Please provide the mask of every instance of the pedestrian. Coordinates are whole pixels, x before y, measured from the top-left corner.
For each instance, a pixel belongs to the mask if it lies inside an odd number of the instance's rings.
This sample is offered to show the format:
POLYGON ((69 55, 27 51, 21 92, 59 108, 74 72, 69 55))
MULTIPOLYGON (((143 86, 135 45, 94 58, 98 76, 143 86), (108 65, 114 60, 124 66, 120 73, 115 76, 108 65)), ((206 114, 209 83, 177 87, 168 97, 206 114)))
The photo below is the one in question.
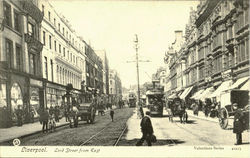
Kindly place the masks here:
POLYGON ((141 105, 139 111, 140 109, 140 115, 142 119, 144 116, 143 108, 142 109, 141 105))
POLYGON ((42 109, 40 116, 40 120, 39 118, 40 122, 41 124, 42 122, 42 131, 43 133, 47 133, 48 131, 48 126, 49 112, 47 108, 46 109, 42 109))
POLYGON ((54 111, 55 121, 58 122, 59 122, 59 112, 60 114, 59 108, 60 107, 56 106, 54 111))
POLYGON ((16 110, 17 122, 17 126, 22 126, 23 122, 23 110, 21 109, 21 105, 18 105, 18 109, 16 110))
MULTIPOLYGON (((242 133, 244 130, 244 125, 243 120, 244 122, 244 117, 243 110, 241 108, 237 108, 237 110, 235 112, 234 116, 234 120, 233 133, 237 134, 236 135, 236 141, 235 145, 238 145, 242 144, 242 133)), ((238 105, 239 104, 235 103, 234 102, 233 107, 238 107, 238 105)))
POLYGON ((114 111, 111 107, 110 114, 112 121, 113 122, 114 115, 114 111))
POLYGON ((142 133, 143 134, 141 139, 137 142, 136 146, 141 146, 143 143, 145 139, 146 141, 148 145, 148 146, 152 146, 151 139, 154 132, 153 129, 150 117, 150 115, 149 117, 150 113, 148 110, 146 113, 146 116, 143 117, 140 124, 142 133))

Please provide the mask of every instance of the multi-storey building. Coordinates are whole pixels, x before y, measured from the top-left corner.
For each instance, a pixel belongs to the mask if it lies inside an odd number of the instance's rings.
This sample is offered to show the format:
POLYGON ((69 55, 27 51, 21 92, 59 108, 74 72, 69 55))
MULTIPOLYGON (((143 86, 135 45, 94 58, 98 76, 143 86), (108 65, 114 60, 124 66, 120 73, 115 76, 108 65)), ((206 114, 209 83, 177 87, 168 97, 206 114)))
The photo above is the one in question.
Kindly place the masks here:
POLYGON ((109 72, 109 92, 110 100, 113 104, 117 104, 119 100, 123 99, 122 98, 122 86, 121 81, 119 75, 114 69, 110 69, 109 72))
POLYGON ((46 0, 40 0, 39 3, 39 7, 44 16, 41 26, 41 39, 43 46, 42 58, 43 74, 44 81, 46 84, 46 96, 45 98, 47 107, 54 106, 62 106, 62 97, 66 92, 66 84, 72 84, 73 88, 73 93, 80 94, 81 84, 84 79, 85 81, 85 57, 86 59, 85 50, 85 43, 83 39, 77 35, 75 31, 72 28, 69 22, 65 19, 63 15, 59 15, 55 10, 51 4, 46 0))
POLYGON ((91 46, 86 43, 85 51, 86 53, 87 58, 86 59, 86 86, 88 91, 96 90, 98 94, 103 94, 103 62, 101 59, 95 52, 91 47, 91 46))
POLYGON ((42 73, 41 60, 42 56, 41 52, 43 48, 42 44, 40 41, 40 26, 44 16, 37 6, 39 2, 35 0, 31 1, 26 0, 20 1, 13 1, 7 0, 5 1, 0 1, 0 50, 0 108, 6 107, 9 115, 10 115, 10 122, 16 122, 17 118, 15 113, 16 109, 20 107, 24 113, 24 121, 29 123, 31 111, 37 110, 44 105, 44 84, 42 78, 42 73))
MULTIPOLYGON (((186 27, 186 41, 184 47, 183 55, 182 59, 185 59, 186 68, 184 70, 184 76, 186 79, 186 89, 184 92, 186 96, 192 89, 194 90, 191 94, 197 99, 204 100, 206 98, 217 98, 217 102, 221 92, 229 88, 240 88, 244 83, 249 84, 249 2, 240 0, 225 1, 221 0, 207 0, 201 2, 198 6, 196 11, 191 10, 189 23, 186 27)), ((173 73, 175 68, 171 67, 177 65, 174 61, 170 67, 173 73)), ((174 82, 172 82, 172 88, 177 88, 174 82)))
POLYGON ((179 62, 179 61, 181 49, 182 43, 183 45, 184 40, 183 36, 182 31, 178 30, 179 31, 175 31, 175 40, 171 45, 167 51, 165 55, 166 55, 165 60, 165 64, 167 65, 166 72, 166 86, 164 91, 165 91, 167 96, 178 92, 182 89, 182 78, 180 77, 184 76, 182 74, 181 68, 183 67, 182 62, 183 61, 179 62), (178 90, 177 88, 177 83, 179 87, 180 86, 178 90))
POLYGON ((94 52, 96 52, 98 56, 102 59, 103 69, 103 93, 108 95, 109 93, 109 64, 108 59, 106 55, 106 51, 104 50, 97 50, 94 52))

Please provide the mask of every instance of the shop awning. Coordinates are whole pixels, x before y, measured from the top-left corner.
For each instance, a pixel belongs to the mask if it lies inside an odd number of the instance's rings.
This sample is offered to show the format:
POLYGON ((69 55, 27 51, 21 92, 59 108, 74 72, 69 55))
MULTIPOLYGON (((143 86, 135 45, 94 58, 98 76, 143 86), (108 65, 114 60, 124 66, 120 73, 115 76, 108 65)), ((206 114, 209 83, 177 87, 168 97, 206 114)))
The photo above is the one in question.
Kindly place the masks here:
POLYGON ((185 99, 188 94, 190 93, 193 88, 193 86, 190 87, 186 89, 185 90, 181 95, 180 97, 181 99, 185 99))
POLYGON ((202 89, 198 91, 191 97, 189 98, 195 99, 205 91, 205 89, 202 89))
POLYGON ((172 99, 176 97, 177 97, 176 93, 171 94, 169 97, 166 98, 172 99))
POLYGON ((236 89, 240 88, 240 86, 244 84, 246 82, 248 82, 246 81, 250 78, 248 77, 245 77, 238 79, 233 85, 228 88, 231 89, 236 89))
POLYGON ((239 89, 244 90, 248 90, 249 92, 250 87, 249 89, 250 84, 250 80, 249 80, 239 89))
POLYGON ((206 97, 207 98, 210 98, 208 96, 212 94, 214 92, 214 88, 212 87, 207 88, 201 95, 200 95, 196 97, 197 101, 198 99, 204 101, 206 97))
POLYGON ((221 95, 219 94, 223 91, 227 90, 229 86, 230 87, 231 86, 231 82, 233 81, 229 80, 224 82, 207 98, 211 98, 216 97, 221 95))

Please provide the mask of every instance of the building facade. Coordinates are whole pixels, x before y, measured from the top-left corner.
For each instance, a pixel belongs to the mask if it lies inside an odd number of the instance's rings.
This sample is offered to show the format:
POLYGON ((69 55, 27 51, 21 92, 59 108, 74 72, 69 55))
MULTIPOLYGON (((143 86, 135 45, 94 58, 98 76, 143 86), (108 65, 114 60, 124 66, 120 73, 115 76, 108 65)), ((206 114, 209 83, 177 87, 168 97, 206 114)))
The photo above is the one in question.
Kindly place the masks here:
POLYGON ((40 39, 43 45, 42 58, 43 74, 43 78, 46 86, 45 91, 46 94, 45 99, 46 103, 45 103, 48 108, 58 106, 63 108, 62 96, 66 94, 66 88, 67 84, 72 84, 73 88, 73 93, 80 94, 81 92, 81 84, 85 79, 85 61, 86 57, 85 52, 85 43, 82 38, 77 35, 77 34, 72 28, 68 20, 65 19, 63 15, 59 15, 55 10, 51 4, 46 0, 40 0, 38 6, 40 9, 44 16, 41 26, 41 32, 40 30, 41 37, 40 39))
POLYGON ((121 81, 119 75, 116 70, 112 69, 110 69, 109 72, 109 90, 110 102, 112 102, 112 103, 117 105, 118 101, 122 99, 122 86, 121 81))
POLYGON ((1 28, 0 33, 0 82, 0 104, 1 112, 6 107, 8 111, 3 111, 8 113, 10 121, 15 124, 17 120, 16 110, 19 108, 22 109, 24 114, 23 119, 24 122, 29 122, 30 120, 32 110, 37 109, 41 106, 44 106, 44 88, 45 86, 42 77, 42 71, 41 62, 43 45, 40 41, 40 33, 41 23, 43 19, 43 15, 38 6, 38 1, 28 1, 25 0, 21 1, 0 1, 0 24, 1 28))
MULTIPOLYGON (((189 22, 186 27, 185 42, 182 53, 180 53, 181 58, 168 67, 174 73, 174 70, 178 68, 176 62, 180 62, 182 59, 185 63, 185 68, 182 67, 183 75, 186 81, 184 96, 188 96, 189 91, 191 96, 193 95, 200 96, 197 99, 204 101, 205 98, 215 98, 218 102, 220 93, 230 87, 239 88, 245 83, 249 82, 249 2, 240 0, 225 1, 221 0, 207 0, 205 1, 201 1, 197 7, 197 11, 191 10, 189 22)), ((178 88, 173 81, 172 83, 172 88, 178 88)))
POLYGON ((90 45, 86 44, 85 50, 87 58, 86 59, 86 87, 88 91, 96 90, 98 94, 103 94, 103 62, 99 56, 97 56, 97 55, 90 45))
POLYGON ((100 58, 101 58, 103 66, 103 93, 107 95, 109 95, 109 64, 108 59, 106 55, 106 51, 104 50, 97 50, 95 51, 100 58))

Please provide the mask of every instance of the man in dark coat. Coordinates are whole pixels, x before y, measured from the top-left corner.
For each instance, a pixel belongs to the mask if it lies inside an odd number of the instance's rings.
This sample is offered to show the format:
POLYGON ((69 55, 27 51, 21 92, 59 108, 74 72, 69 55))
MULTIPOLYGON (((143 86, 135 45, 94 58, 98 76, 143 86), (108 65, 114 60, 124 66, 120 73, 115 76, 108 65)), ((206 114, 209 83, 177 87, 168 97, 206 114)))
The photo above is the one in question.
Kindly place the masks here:
POLYGON ((146 141, 148 145, 148 146, 152 146, 151 142, 151 138, 153 134, 153 129, 151 121, 149 116, 150 114, 149 110, 148 112, 147 110, 146 114, 147 115, 143 117, 140 124, 142 133, 143 134, 141 139, 137 142, 136 146, 141 146, 143 143, 145 139, 146 141))
MULTIPOLYGON (((244 117, 243 110, 240 108, 238 108, 235 112, 234 116, 234 120, 233 133, 237 134, 236 135, 236 144, 234 145, 238 145, 242 144, 242 133, 244 130, 244 117)), ((238 107, 237 103, 234 103, 233 106, 238 107)))
POLYGON ((110 111, 110 115, 113 123, 114 111, 112 108, 110 111))
POLYGON ((22 118, 23 120, 23 110, 21 109, 21 105, 18 105, 18 109, 16 111, 17 120, 17 124, 18 126, 22 126, 23 122, 22 118))
POLYGON ((48 124, 49 114, 48 109, 42 109, 42 111, 40 115, 40 122, 42 122, 42 132, 44 133, 48 132, 48 124))

